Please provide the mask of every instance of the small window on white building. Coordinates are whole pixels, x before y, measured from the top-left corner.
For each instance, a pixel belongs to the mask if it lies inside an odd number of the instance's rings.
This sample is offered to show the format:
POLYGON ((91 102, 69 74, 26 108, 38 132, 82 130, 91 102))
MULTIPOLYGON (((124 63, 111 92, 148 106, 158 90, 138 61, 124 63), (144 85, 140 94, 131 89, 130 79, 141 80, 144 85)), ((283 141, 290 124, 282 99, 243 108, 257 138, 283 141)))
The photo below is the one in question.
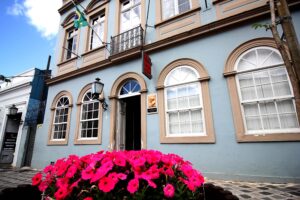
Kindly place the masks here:
POLYGON ((120 31, 121 33, 131 29, 140 25, 141 21, 141 0, 126 0, 121 3, 121 14, 120 18, 121 20, 120 27, 120 31))
POLYGON ((66 55, 65 59, 67 60, 71 58, 75 57, 77 49, 77 29, 73 29, 67 32, 66 48, 65 46, 64 48, 65 50, 66 52, 65 56, 66 55))
POLYGON ((90 50, 94 49, 101 46, 102 45, 102 41, 104 41, 104 30, 105 18, 105 14, 103 13, 99 15, 93 18, 92 17, 91 23, 91 27, 92 25, 93 30, 91 30, 90 37, 90 50))
POLYGON ((191 4, 190 0, 162 0, 162 7, 163 19, 167 19, 179 14, 189 11, 191 8, 191 4))

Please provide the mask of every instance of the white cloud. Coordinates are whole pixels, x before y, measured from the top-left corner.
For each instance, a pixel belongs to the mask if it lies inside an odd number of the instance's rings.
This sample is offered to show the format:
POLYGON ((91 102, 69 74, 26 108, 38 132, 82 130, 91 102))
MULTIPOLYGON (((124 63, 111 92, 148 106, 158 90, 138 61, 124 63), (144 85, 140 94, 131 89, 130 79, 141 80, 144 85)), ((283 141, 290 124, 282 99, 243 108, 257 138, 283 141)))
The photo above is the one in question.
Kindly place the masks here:
POLYGON ((19 1, 15 0, 14 4, 12 6, 8 7, 7 8, 7 14, 15 16, 23 15, 24 13, 24 6, 21 4, 17 2, 19 1))
POLYGON ((29 19, 29 23, 35 27, 42 35, 44 37, 48 39, 49 39, 56 35, 58 31, 60 18, 58 11, 62 4, 62 0, 25 0, 24 4, 23 5, 25 9, 25 16, 29 19))

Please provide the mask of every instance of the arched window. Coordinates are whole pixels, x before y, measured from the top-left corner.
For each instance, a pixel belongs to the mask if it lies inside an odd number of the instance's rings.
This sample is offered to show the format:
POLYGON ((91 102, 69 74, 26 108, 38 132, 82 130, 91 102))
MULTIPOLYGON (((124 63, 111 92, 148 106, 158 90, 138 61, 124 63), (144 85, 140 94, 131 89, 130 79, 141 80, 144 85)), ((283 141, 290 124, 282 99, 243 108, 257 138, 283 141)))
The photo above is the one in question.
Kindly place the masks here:
POLYGON ((69 105, 69 101, 68 97, 64 96, 60 98, 55 109, 55 115, 53 125, 53 132, 52 139, 55 140, 64 140, 66 137, 67 123, 68 119, 69 105))
POLYGON ((179 66, 171 71, 167 76, 165 82, 165 97, 166 107, 165 107, 167 135, 174 136, 179 135, 183 136, 198 135, 205 135, 205 128, 203 122, 204 120, 202 102, 202 97, 200 83, 198 80, 199 76, 197 72, 192 68, 188 66, 179 66))
POLYGON ((61 92, 54 98, 51 109, 52 113, 52 118, 50 127, 48 144, 51 145, 63 145, 68 143, 68 139, 70 123, 70 116, 72 104, 72 101, 71 96, 68 92, 65 91, 61 92))
POLYGON ((300 140, 299 115, 298 117, 299 106, 295 101, 293 84, 297 84, 291 82, 282 58, 273 40, 268 38, 262 38, 249 41, 241 45, 233 51, 227 60, 224 73, 227 78, 228 87, 231 100, 232 110, 236 134, 238 142, 265 141, 287 141, 300 140))
POLYGON ((209 77, 207 72, 203 66, 196 61, 189 59, 180 59, 171 63, 164 68, 160 74, 157 85, 158 95, 158 102, 159 109, 158 109, 160 120, 160 139, 161 143, 215 143, 212 114, 208 83, 209 77))
POLYGON ((80 134, 79 139, 93 139, 98 137, 98 131, 99 123, 98 125, 99 117, 99 101, 97 100, 93 100, 91 91, 89 90, 84 96, 82 100, 81 110, 80 127, 80 134))
POLYGON ((246 129, 246 134, 270 133, 279 132, 283 130, 289 131, 293 131, 294 128, 298 132, 299 125, 296 112, 294 97, 288 74, 278 51, 269 47, 257 47, 249 50, 242 54, 236 62, 237 76, 236 78, 239 91, 239 96, 243 113, 244 121, 246 129))
MULTIPOLYGON (((100 103, 99 100, 94 100, 92 97, 91 88, 91 84, 89 84, 83 88, 80 93, 77 100, 77 111, 78 109, 77 115, 76 132, 74 144, 101 144, 102 121, 102 116, 103 110, 101 105, 100 107, 100 103)), ((102 98, 102 96, 99 97, 102 98)))
POLYGON ((129 96, 135 93, 139 93, 141 89, 140 85, 139 84, 136 80, 130 80, 126 82, 122 87, 120 91, 120 95, 127 95, 129 96))

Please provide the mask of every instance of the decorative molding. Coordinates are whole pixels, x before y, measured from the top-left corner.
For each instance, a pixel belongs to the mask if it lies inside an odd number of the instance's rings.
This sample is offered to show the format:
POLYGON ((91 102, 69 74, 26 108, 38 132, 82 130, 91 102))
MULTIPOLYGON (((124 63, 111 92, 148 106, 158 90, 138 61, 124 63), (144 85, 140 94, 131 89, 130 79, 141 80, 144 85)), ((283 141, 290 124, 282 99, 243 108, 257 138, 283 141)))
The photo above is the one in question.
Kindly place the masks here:
POLYGON ((117 126, 116 121, 118 113, 117 112, 117 108, 119 92, 124 83, 128 80, 132 79, 136 80, 139 84, 141 88, 141 96, 140 94, 141 102, 141 148, 146 150, 147 146, 147 110, 146 106, 147 98, 147 86, 145 81, 143 77, 140 75, 134 72, 128 72, 124 74, 120 76, 119 76, 113 84, 109 98, 110 100, 110 108, 111 112, 110 117, 110 144, 109 146, 110 150, 115 150, 116 146, 116 140, 117 126))
POLYGON ((157 84, 157 88, 158 102, 162 102, 158 104, 158 110, 160 125, 160 142, 163 143, 215 143, 215 137, 213 125, 212 111, 211 106, 211 101, 208 83, 209 76, 206 70, 202 64, 194 60, 187 58, 183 58, 174 61, 167 65, 161 72, 158 78, 157 84), (201 97, 203 102, 204 121, 206 129, 206 136, 193 136, 173 137, 167 136, 166 129, 165 103, 164 84, 165 79, 170 72, 177 67, 181 66, 183 65, 190 66, 196 70, 200 76, 199 80, 202 93, 201 97))
POLYGON ((51 110, 51 117, 49 127, 47 143, 49 145, 67 145, 68 143, 70 127, 71 114, 73 102, 72 96, 70 92, 64 90, 64 91, 59 92, 54 98, 52 102, 50 110, 51 110), (53 125, 56 105, 58 100, 63 96, 67 96, 69 99, 69 106, 67 123, 66 134, 65 139, 59 140, 54 140, 50 139, 52 138, 53 125))

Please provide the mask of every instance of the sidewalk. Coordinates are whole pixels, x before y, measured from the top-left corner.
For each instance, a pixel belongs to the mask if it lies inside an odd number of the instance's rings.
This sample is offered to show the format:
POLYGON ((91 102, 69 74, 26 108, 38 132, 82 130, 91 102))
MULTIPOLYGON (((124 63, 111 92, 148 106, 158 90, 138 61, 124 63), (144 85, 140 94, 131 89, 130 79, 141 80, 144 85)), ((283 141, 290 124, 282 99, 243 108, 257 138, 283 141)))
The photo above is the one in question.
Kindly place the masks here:
MULTIPOLYGON (((209 180, 208 182, 221 187, 225 189, 230 191, 240 199, 243 200, 300 200, 300 184, 290 183, 283 184, 267 183, 262 183, 240 182, 231 181, 213 180, 209 180)), ((0 192, 5 188, 14 187, 21 184, 31 184, 31 179, 37 171, 29 168, 25 168, 21 169, 0 169, 0 192)))

